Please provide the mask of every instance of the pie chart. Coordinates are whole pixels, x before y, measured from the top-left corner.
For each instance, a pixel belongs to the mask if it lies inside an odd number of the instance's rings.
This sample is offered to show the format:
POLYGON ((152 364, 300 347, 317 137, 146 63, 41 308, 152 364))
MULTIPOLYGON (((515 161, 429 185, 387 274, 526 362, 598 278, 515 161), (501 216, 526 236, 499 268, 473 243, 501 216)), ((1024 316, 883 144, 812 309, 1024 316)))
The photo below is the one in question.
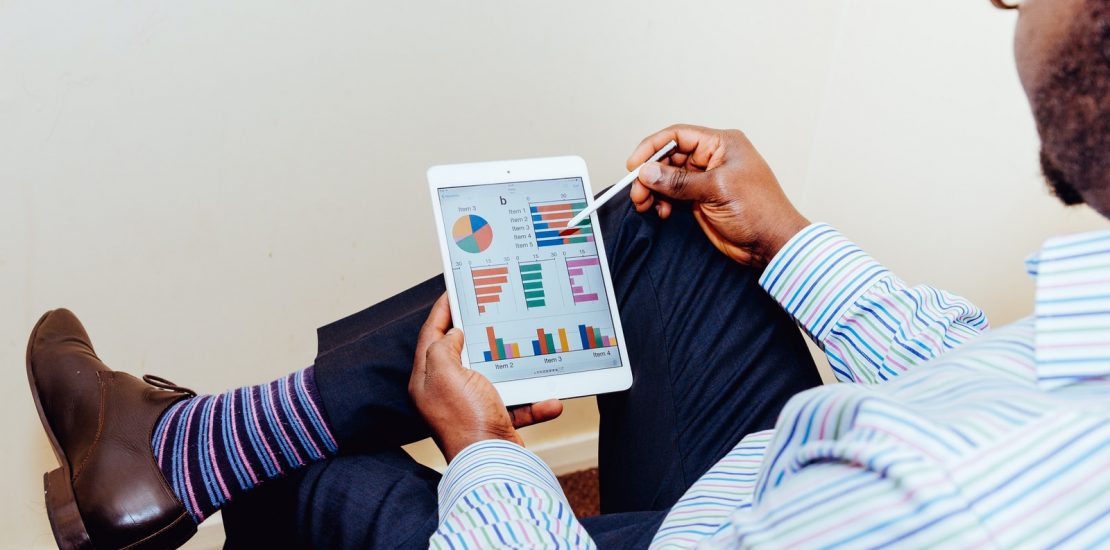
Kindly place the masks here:
POLYGON ((452 234, 457 246, 464 251, 477 254, 485 251, 491 245, 493 237, 492 228, 484 218, 476 215, 467 215, 459 218, 453 225, 452 234))

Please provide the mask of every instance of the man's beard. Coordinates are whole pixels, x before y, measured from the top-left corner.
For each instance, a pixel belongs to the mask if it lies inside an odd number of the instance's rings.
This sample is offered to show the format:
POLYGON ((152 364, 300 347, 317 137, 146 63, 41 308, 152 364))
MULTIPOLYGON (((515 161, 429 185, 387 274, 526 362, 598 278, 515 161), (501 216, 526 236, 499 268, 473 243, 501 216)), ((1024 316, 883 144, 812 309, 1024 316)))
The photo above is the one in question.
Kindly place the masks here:
POLYGON ((1041 156, 1042 170, 1051 190, 1066 205, 1085 203, 1084 195, 1093 191, 1110 191, 1110 0, 1088 0, 1085 12, 1075 21, 1069 34, 1057 51, 1048 77, 1035 92, 1033 99, 1034 113, 1042 143, 1041 156))
POLYGON ((1068 180, 1066 175, 1055 165, 1042 146, 1040 157, 1042 172, 1050 189, 1054 195, 1066 205, 1071 206, 1085 203, 1084 199, 1074 185, 1068 180))

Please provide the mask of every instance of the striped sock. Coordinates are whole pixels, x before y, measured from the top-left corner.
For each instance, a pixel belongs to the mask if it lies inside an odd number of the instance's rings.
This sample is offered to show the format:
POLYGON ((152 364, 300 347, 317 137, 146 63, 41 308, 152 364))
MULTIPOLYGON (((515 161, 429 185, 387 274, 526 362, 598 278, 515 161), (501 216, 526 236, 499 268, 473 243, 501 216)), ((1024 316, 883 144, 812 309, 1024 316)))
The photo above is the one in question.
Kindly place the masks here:
POLYGON ((338 446, 323 417, 312 367, 264 385, 247 387, 213 396, 201 396, 177 402, 165 411, 155 427, 152 442, 155 458, 168 483, 198 524, 237 495, 244 493, 264 482, 335 454, 338 446))

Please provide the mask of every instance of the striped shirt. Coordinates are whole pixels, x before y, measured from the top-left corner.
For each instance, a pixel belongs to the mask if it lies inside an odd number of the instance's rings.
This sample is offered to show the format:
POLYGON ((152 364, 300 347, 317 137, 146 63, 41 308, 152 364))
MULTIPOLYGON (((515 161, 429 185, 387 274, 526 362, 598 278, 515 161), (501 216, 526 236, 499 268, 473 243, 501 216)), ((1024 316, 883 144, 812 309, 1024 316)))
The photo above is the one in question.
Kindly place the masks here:
MULTIPOLYGON (((918 547, 1096 547, 1110 545, 1110 231, 1054 238, 1027 264, 1038 285, 1034 316, 990 332, 983 312, 962 298, 928 286, 908 286, 830 226, 815 223, 794 237, 771 262, 759 282, 824 350, 840 383, 798 393, 784 408, 774 430, 750 434, 694 484, 669 512, 652 545, 657 548, 720 547, 800 548, 901 546, 918 547)), ((451 463, 440 487, 440 527, 431 540, 432 547, 592 547, 572 515, 552 473, 530 452, 502 441, 474 444, 451 463)))

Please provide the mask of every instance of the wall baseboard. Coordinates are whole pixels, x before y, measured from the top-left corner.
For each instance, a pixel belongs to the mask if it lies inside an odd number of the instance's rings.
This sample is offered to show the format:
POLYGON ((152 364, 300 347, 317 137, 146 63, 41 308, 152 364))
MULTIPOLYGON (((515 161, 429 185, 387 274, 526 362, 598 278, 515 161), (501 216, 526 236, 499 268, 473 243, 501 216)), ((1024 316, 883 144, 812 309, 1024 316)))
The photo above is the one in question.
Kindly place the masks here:
POLYGON ((594 432, 567 437, 530 447, 533 452, 546 462, 556 475, 562 475, 596 467, 598 463, 598 434, 594 432))

